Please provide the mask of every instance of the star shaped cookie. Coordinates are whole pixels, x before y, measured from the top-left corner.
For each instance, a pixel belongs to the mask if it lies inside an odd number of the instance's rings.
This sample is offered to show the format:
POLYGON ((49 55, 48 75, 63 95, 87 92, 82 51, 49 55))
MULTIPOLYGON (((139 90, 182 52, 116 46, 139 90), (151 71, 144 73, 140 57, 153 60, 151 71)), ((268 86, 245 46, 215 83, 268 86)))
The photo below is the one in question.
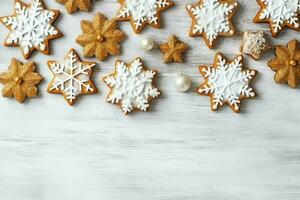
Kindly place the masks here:
POLYGON ((261 7, 260 11, 258 12, 253 21, 256 23, 269 23, 270 28, 272 33, 272 36, 275 37, 282 31, 284 27, 288 27, 295 30, 300 31, 299 21, 300 7, 300 1, 298 0, 257 0, 258 3, 261 7))
POLYGON ((36 72, 36 67, 34 63, 30 61, 24 64, 18 60, 14 58, 11 61, 11 63, 7 72, 0 73, 0 83, 4 84, 4 88, 2 90, 2 95, 5 97, 10 97, 10 98, 14 97, 19 103, 23 103, 26 99, 28 96, 29 98, 36 97, 38 94, 38 90, 37 85, 44 79, 41 75, 36 72))
POLYGON ((103 80, 108 87, 110 88, 110 92, 106 100, 110 103, 119 105, 124 114, 127 114, 135 110, 147 111, 150 106, 150 101, 159 96, 160 94, 159 90, 153 86, 154 78, 158 71, 152 70, 146 70, 140 58, 136 58, 134 61, 129 64, 127 64, 122 61, 116 61, 114 73, 111 74, 103 78, 103 80))
POLYGON ((237 56, 236 58, 229 62, 228 62, 224 56, 218 53, 215 57, 214 63, 212 67, 208 66, 202 66, 199 68, 200 72, 205 79, 205 81, 197 90, 198 93, 202 95, 210 96, 211 102, 211 108, 213 112, 218 109, 225 104, 229 105, 233 111, 237 113, 240 112, 240 106, 243 99, 256 97, 256 95, 253 89, 250 85, 250 83, 255 76, 257 72, 254 70, 248 70, 243 67, 243 56, 241 55, 237 56))
POLYGON ((189 33, 191 37, 203 36, 206 43, 209 48, 213 48, 215 46, 217 39, 221 36, 233 36, 236 32, 236 31, 231 20, 235 13, 237 7, 237 3, 233 0, 200 0, 199 3, 192 5, 187 5, 186 9, 189 13, 192 19, 192 25, 189 33))
POLYGON ((135 33, 140 33, 147 24, 155 28, 160 28, 161 25, 160 20, 160 13, 165 10, 173 6, 175 4, 170 0, 118 0, 122 7, 118 10, 117 15, 117 20, 122 21, 130 21, 133 29, 135 33))
POLYGON ((80 11, 85 11, 85 12, 89 11, 90 6, 91 2, 91 0, 56 0, 58 3, 63 4, 64 4, 64 5, 66 9, 69 14, 73 14, 75 12, 79 10, 80 11))
POLYGON ((57 10, 47 10, 43 4, 41 0, 32 0, 31 4, 27 5, 20 0, 15 0, 14 9, 14 14, 10 16, 2 17, 1 16, 0 20, 10 31, 4 43, 5 46, 20 46, 23 55, 27 60, 35 49, 45 54, 49 55, 50 53, 49 41, 53 39, 58 38, 62 36, 62 34, 53 24, 58 17, 60 12, 57 10))
POLYGON ((48 92, 55 94, 62 94, 69 105, 73 106, 78 96, 82 94, 94 94, 98 92, 96 87, 91 78, 93 74, 96 63, 92 62, 82 62, 77 54, 74 49, 71 49, 66 56, 63 63, 61 64, 55 61, 48 61, 48 67, 52 72, 54 76, 51 82, 48 87, 48 92))
POLYGON ((182 54, 188 49, 188 46, 184 43, 180 41, 175 37, 177 36, 172 35, 168 40, 168 42, 161 45, 160 44, 160 49, 164 55, 163 58, 165 63, 176 62, 182 63, 183 62, 183 58, 182 54))

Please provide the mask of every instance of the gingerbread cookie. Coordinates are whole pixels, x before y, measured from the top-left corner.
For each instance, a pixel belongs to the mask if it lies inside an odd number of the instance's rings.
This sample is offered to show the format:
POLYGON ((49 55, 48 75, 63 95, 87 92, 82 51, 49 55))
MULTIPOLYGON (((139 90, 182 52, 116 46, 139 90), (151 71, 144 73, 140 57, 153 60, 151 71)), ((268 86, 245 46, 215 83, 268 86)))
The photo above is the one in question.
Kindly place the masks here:
POLYGON ((77 54, 74 49, 71 49, 66 56, 63 64, 59 64, 58 62, 54 61, 48 61, 48 66, 52 72, 54 76, 51 82, 48 87, 48 92, 55 94, 62 94, 69 105, 73 105, 80 94, 94 94, 98 92, 97 88, 91 79, 96 63, 92 62, 82 62, 77 54))
POLYGON ((20 46, 20 47, 24 56, 27 60, 35 49, 45 54, 49 55, 50 53, 49 40, 61 37, 62 33, 58 29, 52 25, 58 17, 60 12, 57 10, 47 10, 43 4, 41 0, 32 0, 32 4, 28 5, 24 3, 20 0, 15 0, 14 6, 15 10, 14 15, 11 16, 1 17, 0 20, 10 31, 10 32, 4 43, 5 46, 20 46))
POLYGON ((213 48, 215 46, 217 39, 221 36, 233 36, 236 32, 236 31, 231 21, 237 7, 237 4, 235 0, 200 0, 199 3, 193 5, 189 5, 186 7, 189 13, 193 20, 189 35, 192 37, 203 36, 206 43, 209 48, 213 48))
POLYGON ((24 64, 15 58, 13 58, 9 67, 8 71, 0 74, 0 83, 4 84, 4 88, 2 90, 2 94, 4 97, 8 97, 10 98, 14 97, 19 103, 23 103, 26 99, 28 96, 29 98, 36 97, 38 94, 38 90, 37 86, 43 79, 43 77, 38 73, 34 71, 36 71, 36 67, 34 63, 30 61, 24 64))
POLYGON ((163 58, 165 63, 176 62, 182 63, 183 62, 183 58, 182 54, 188 49, 188 46, 184 43, 178 40, 176 36, 172 35, 168 40, 168 42, 161 45, 160 44, 160 49, 164 55, 163 58))
POLYGON ((140 33, 147 24, 155 28, 160 28, 161 25, 160 20, 160 13, 165 10, 173 6, 175 4, 170 0, 118 0, 122 7, 118 10, 117 15, 117 20, 122 21, 130 21, 133 29, 135 33, 140 33))
POLYGON ((120 47, 119 43, 124 40, 125 34, 121 30, 117 29, 117 22, 114 20, 107 20, 102 14, 98 13, 92 22, 86 21, 85 20, 81 21, 81 26, 83 34, 79 36, 76 40, 77 43, 84 47, 84 57, 91 57, 95 56, 101 61, 105 60, 108 55, 120 55, 120 47))
POLYGON ((290 87, 295 88, 297 87, 300 79, 300 51, 299 46, 297 40, 292 40, 286 45, 288 46, 279 45, 275 47, 275 51, 276 57, 270 61, 269 62, 268 64, 271 69, 276 72, 275 76, 274 78, 276 83, 283 84, 287 83, 290 87))
POLYGON ((111 90, 107 98, 107 102, 114 104, 118 104, 125 115, 136 109, 143 111, 147 111, 150 105, 150 101, 155 98, 157 98, 160 94, 159 90, 153 86, 153 80, 158 71, 152 70, 146 70, 143 65, 140 58, 136 58, 134 61, 129 64, 126 64, 122 61, 116 61, 114 73, 103 78, 103 80, 110 89, 111 90))
POLYGON ((257 1, 261 7, 260 11, 258 13, 255 17, 253 21, 256 23, 269 23, 270 28, 272 33, 272 36, 275 37, 285 28, 283 27, 288 27, 295 30, 300 31, 299 21, 300 7, 300 1, 298 0, 257 0, 257 1))
POLYGON ((250 83, 255 76, 257 72, 254 70, 248 70, 243 67, 243 56, 241 55, 237 56, 236 58, 229 62, 227 61, 225 57, 218 53, 215 57, 214 63, 212 67, 206 66, 202 66, 199 68, 200 72, 203 76, 205 78, 205 82, 197 89, 197 92, 202 95, 210 96, 211 102, 211 108, 213 112, 218 109, 224 104, 228 104, 231 108, 236 113, 240 112, 240 105, 242 100, 248 98, 252 98, 256 96, 256 95, 253 89, 250 85, 250 83))
POLYGON ((56 0, 58 3, 63 4, 64 4, 64 5, 66 9, 69 14, 73 14, 75 12, 79 10, 80 11, 85 11, 85 12, 89 11, 91 2, 91 0, 56 0))

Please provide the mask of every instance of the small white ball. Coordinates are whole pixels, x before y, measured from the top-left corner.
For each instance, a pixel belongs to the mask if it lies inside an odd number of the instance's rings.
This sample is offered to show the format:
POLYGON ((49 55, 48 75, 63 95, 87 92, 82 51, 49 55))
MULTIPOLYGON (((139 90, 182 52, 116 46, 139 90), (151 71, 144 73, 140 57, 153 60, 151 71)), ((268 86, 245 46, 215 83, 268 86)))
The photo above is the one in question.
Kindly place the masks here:
POLYGON ((154 47, 155 43, 153 38, 147 37, 145 38, 143 38, 141 42, 142 47, 144 50, 151 51, 154 47))
POLYGON ((188 76, 187 76, 182 73, 180 74, 179 74, 176 80, 176 86, 177 90, 181 92, 185 92, 189 90, 191 86, 191 81, 188 76))

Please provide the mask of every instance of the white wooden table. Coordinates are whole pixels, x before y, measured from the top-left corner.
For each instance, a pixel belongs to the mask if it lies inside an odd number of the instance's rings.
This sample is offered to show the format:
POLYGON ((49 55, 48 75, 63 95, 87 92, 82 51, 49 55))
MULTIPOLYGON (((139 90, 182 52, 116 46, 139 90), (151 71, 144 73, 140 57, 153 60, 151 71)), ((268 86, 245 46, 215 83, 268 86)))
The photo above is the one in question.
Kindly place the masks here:
MULTIPOLYGON (((219 112, 214 113, 210 111, 209 98, 195 94, 194 92, 178 93, 174 86, 174 81, 178 73, 184 72, 193 78, 193 90, 203 81, 196 66, 212 63, 215 53, 219 51, 232 58, 239 53, 240 37, 221 39, 215 49, 210 50, 206 47, 202 38, 195 39, 188 37, 191 20, 185 8, 185 4, 197 2, 197 0, 173 0, 178 5, 163 13, 163 28, 159 30, 148 28, 139 35, 134 34, 129 23, 124 21, 120 26, 128 36, 123 45, 123 52, 121 56, 111 57, 105 62, 99 62, 94 79, 101 93, 90 96, 82 96, 73 108, 68 106, 61 95, 47 94, 46 88, 51 79, 51 74, 46 65, 47 59, 62 60, 69 49, 74 48, 82 55, 82 48, 75 42, 75 38, 81 33, 80 20, 84 19, 91 20, 96 12, 104 13, 108 17, 113 17, 119 6, 116 0, 101 0, 94 2, 92 12, 68 15, 63 7, 52 0, 45 0, 46 7, 62 10, 62 15, 56 24, 64 34, 63 38, 52 41, 52 56, 46 56, 36 52, 30 59, 36 62, 45 80, 40 86, 40 97, 29 101, 22 105, 11 99, 0 97, 0 200, 191 200, 300 200, 300 90, 275 84, 273 80, 274 73, 265 64, 274 56, 271 50, 260 62, 246 57, 247 66, 260 72, 254 83, 259 98, 244 101, 241 114, 235 114, 228 108, 224 108, 219 112), (128 62, 139 55, 149 68, 156 67, 160 70, 158 86, 164 95, 153 102, 151 113, 140 112, 125 117, 118 107, 104 102, 108 89, 100 79, 112 71, 117 58, 128 62), (185 64, 163 64, 160 51, 146 52, 140 51, 140 39, 144 36, 154 37, 158 43, 166 41, 167 37, 174 33, 182 40, 188 43, 190 47, 185 64)), ((234 20, 238 31, 253 30, 266 30, 269 35, 267 24, 253 24, 252 19, 260 8, 254 0, 238 0, 239 8, 234 20)), ((8 32, 5 27, 0 26, 0 71, 6 70, 11 58, 15 57, 24 61, 18 48, 2 47, 3 42, 8 32)), ((287 29, 277 39, 273 39, 273 44, 285 44, 293 38, 299 39, 299 33, 287 29)), ((0 9, 0 16, 12 14, 13 9, 13 0, 1 0, 0 9)))

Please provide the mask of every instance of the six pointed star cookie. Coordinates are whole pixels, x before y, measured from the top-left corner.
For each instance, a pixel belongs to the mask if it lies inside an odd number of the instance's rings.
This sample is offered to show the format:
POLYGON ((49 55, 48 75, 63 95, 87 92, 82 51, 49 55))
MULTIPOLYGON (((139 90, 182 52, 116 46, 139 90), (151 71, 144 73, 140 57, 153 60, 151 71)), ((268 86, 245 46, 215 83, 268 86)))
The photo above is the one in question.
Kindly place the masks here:
POLYGON ((160 44, 160 48, 164 56, 163 58, 165 63, 176 62, 182 63, 183 62, 183 58, 182 54, 188 49, 188 46, 184 43, 179 41, 176 37, 177 36, 172 35, 168 40, 168 42, 161 45, 160 44))
POLYGON ((213 48, 215 46, 217 39, 221 36, 230 36, 234 35, 236 31, 231 21, 237 7, 237 3, 233 0, 200 0, 198 4, 192 5, 188 5, 186 8, 192 18, 192 25, 189 33, 191 37, 203 36, 206 43, 209 48, 213 48))
POLYGON ((84 11, 88 11, 90 7, 91 1, 92 0, 56 0, 58 3, 63 4, 64 4, 66 9, 67 9, 68 13, 71 14, 77 11, 77 10, 84 11))
POLYGON ((41 0, 32 0, 31 4, 27 5, 19 0, 15 0, 14 9, 14 15, 3 17, 0 18, 0 20, 10 31, 4 43, 5 46, 20 46, 20 47, 24 56, 27 60, 35 49, 45 54, 49 55, 50 53, 49 40, 57 38, 62 36, 62 33, 56 28, 52 25, 59 16, 59 11, 55 10, 46 10, 41 0))
POLYGON ((175 4, 170 0, 118 0, 122 7, 118 10, 117 15, 117 20, 122 21, 130 21, 133 29, 135 33, 140 33, 147 24, 148 24, 155 28, 160 28, 160 14, 162 11, 167 9, 173 6, 175 4))
POLYGON ((299 82, 300 78, 300 51, 297 40, 293 40, 288 43, 286 47, 282 45, 279 45, 275 47, 275 51, 276 57, 270 61, 269 62, 268 64, 271 69, 276 72, 275 76, 274 78, 276 83, 284 84, 287 83, 290 87, 295 88, 296 88, 299 82))
POLYGON ((91 57, 95 56, 102 61, 109 55, 120 55, 120 47, 119 43, 124 40, 125 34, 121 30, 117 29, 117 22, 114 20, 107 20, 103 15, 98 13, 94 18, 93 22, 85 21, 86 20, 81 21, 81 26, 83 33, 76 40, 77 43, 84 47, 84 57, 91 57))
POLYGON ((4 84, 4 88, 2 90, 2 95, 5 97, 14 97, 19 103, 23 103, 26 99, 28 97, 36 97, 38 94, 38 89, 36 85, 37 85, 44 79, 41 75, 36 72, 36 67, 34 63, 30 61, 24 64, 17 60, 18 59, 13 58, 9 67, 9 70, 0 74, 0 83, 4 84))
POLYGON ((300 1, 298 0, 257 0, 257 1, 261 7, 260 11, 258 13, 255 17, 253 21, 256 23, 269 23, 270 28, 272 33, 272 36, 275 37, 282 31, 284 27, 288 27, 295 30, 300 31, 299 21, 300 7, 300 1))
POLYGON ((205 78, 205 82, 197 89, 197 92, 202 95, 210 96, 211 102, 211 107, 212 111, 216 110, 224 104, 228 104, 232 109, 236 113, 240 112, 240 105, 242 100, 248 98, 252 98, 256 96, 256 95, 253 89, 250 85, 251 80, 254 78, 257 72, 254 70, 248 70, 243 67, 243 56, 241 55, 237 56, 236 58, 229 62, 227 61, 225 57, 218 53, 215 57, 214 63, 212 67, 208 66, 202 66, 199 68, 200 72, 203 76, 205 78))
POLYGON ((94 94, 98 92, 96 87, 91 79, 96 63, 92 62, 82 62, 77 54, 74 49, 71 49, 66 56, 63 64, 59 64, 58 62, 54 61, 48 61, 48 66, 52 72, 54 76, 51 82, 48 87, 48 92, 55 94, 62 94, 69 105, 73 106, 79 94, 94 94))
POLYGON ((150 101, 159 96, 160 94, 159 90, 153 86, 153 80, 158 71, 152 70, 146 70, 143 65, 140 58, 136 58, 134 61, 129 64, 126 64, 122 61, 116 61, 114 73, 103 78, 103 80, 108 87, 109 87, 111 91, 107 97, 107 102, 114 104, 118 104, 125 115, 136 109, 144 111, 147 111, 150 105, 150 101))

